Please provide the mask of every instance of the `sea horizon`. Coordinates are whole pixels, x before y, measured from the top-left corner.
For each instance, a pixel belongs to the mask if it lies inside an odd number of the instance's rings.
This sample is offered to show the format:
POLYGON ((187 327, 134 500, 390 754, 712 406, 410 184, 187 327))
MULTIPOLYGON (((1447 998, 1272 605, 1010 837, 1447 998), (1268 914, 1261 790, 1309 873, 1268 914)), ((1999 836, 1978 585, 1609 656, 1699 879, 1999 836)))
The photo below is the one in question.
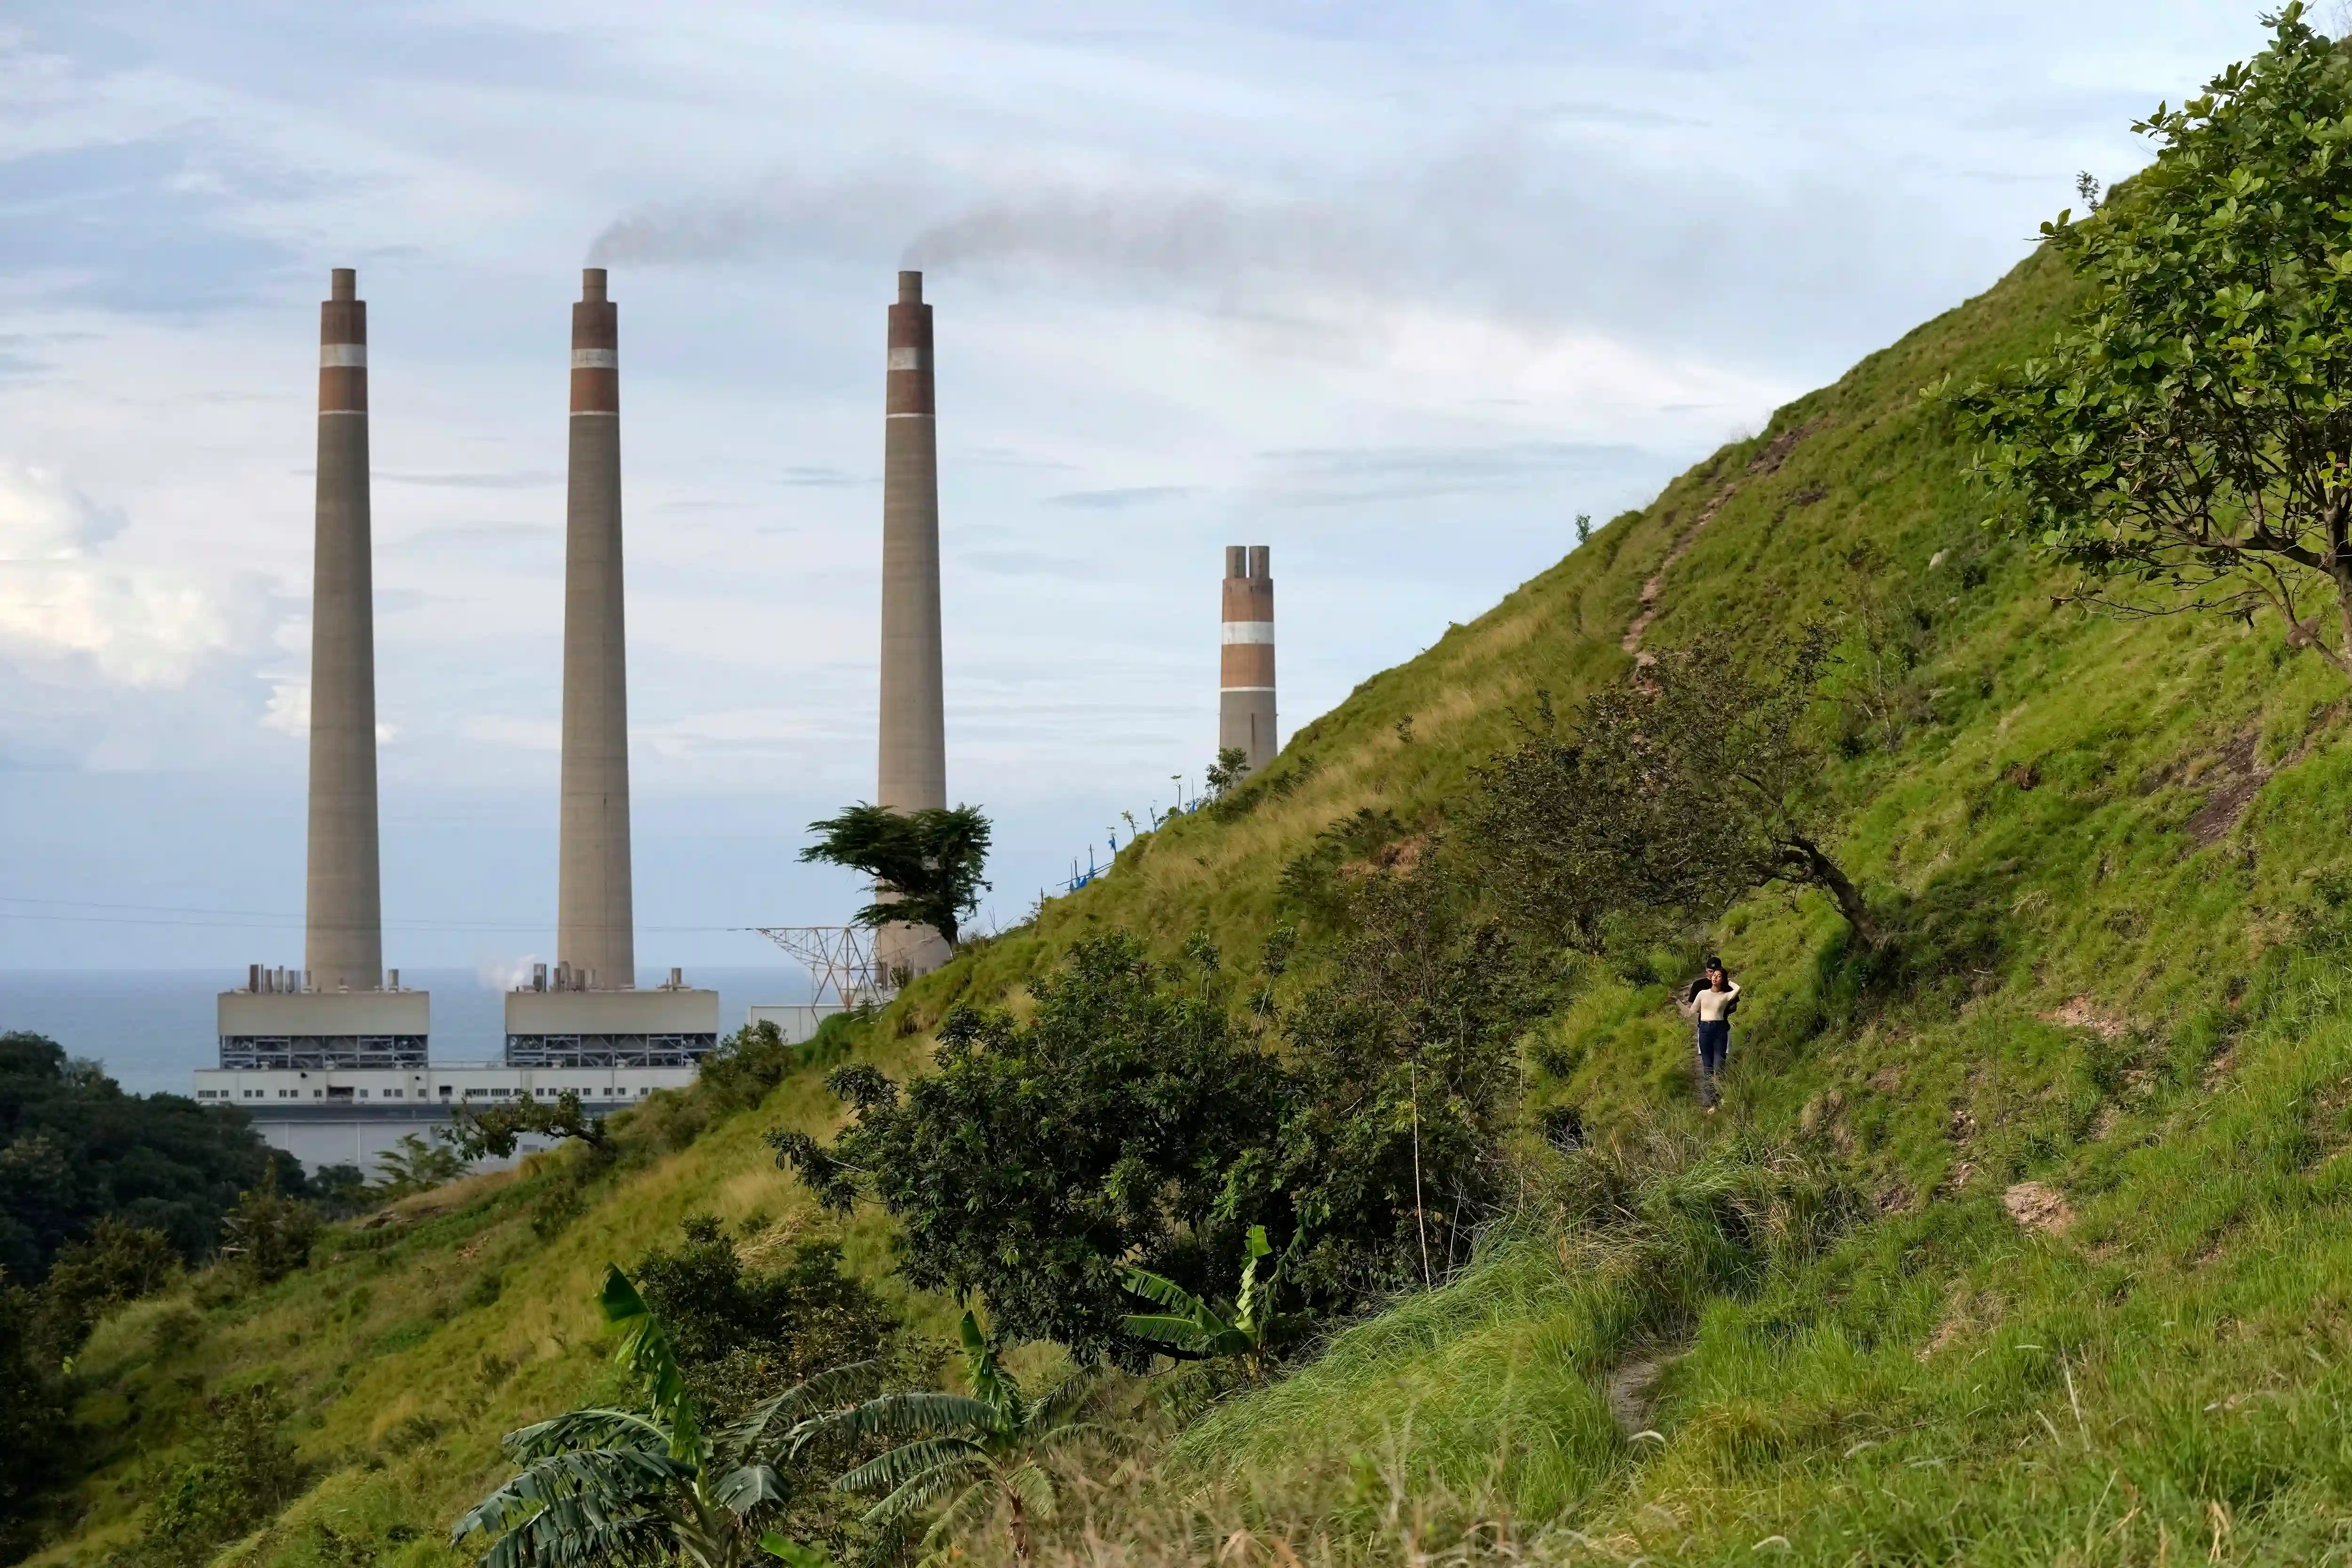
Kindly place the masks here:
MULTIPOLYGON (((243 972, 209 966, 163 969, 0 969, 0 1033, 25 1031, 53 1038, 73 1058, 97 1060, 127 1092, 190 1094, 193 1071, 216 1062, 215 997, 243 982, 243 972)), ((431 1058, 439 1064, 498 1061, 504 1051, 503 998, 516 976, 492 967, 403 968, 404 985, 431 993, 431 1058)), ((798 965, 687 967, 688 984, 719 991, 721 1034, 740 1028, 751 1005, 805 1003, 813 994, 810 978, 798 965)), ((648 987, 667 977, 667 968, 644 970, 639 984, 648 987)))

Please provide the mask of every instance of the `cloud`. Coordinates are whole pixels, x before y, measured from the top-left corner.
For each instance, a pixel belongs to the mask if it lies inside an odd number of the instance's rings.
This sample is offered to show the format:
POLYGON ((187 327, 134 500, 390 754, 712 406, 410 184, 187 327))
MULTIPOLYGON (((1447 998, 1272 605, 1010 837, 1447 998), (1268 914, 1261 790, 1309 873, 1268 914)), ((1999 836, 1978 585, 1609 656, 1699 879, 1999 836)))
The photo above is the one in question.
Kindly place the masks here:
POLYGON ((380 549, 402 552, 425 552, 446 545, 479 547, 509 543, 534 543, 553 542, 560 532, 553 524, 480 523, 426 528, 382 543, 380 549))
POLYGON ((274 680, 260 723, 264 727, 289 736, 303 737, 309 733, 310 687, 306 679, 283 679, 274 680))
MULTIPOLYGON (((260 723, 263 727, 292 737, 306 738, 310 733, 310 686, 307 679, 286 677, 268 677, 273 683, 260 723)), ((401 734, 398 727, 379 719, 374 730, 378 745, 389 745, 401 734)))
POLYGON ((954 553, 953 564, 997 576, 1048 578, 1088 582, 1118 581, 1118 574, 1115 563, 1104 559, 1100 551, 1089 553, 1055 553, 1027 549, 964 549, 954 553))
POLYGON ((1534 441, 1458 447, 1307 448, 1259 453, 1264 471, 1257 487, 1271 504, 1302 507, 1358 504, 1371 500, 1415 499, 1517 490, 1540 483, 1613 478, 1656 465, 1655 456, 1632 446, 1594 443, 1534 441))
POLYGON ((292 203, 317 197, 317 177, 298 174, 286 163, 236 143, 217 127, 198 121, 176 127, 168 134, 40 149, 0 161, 0 277, 28 281, 55 300, 131 313, 211 311, 251 301, 294 260, 291 248, 241 224, 236 213, 247 205, 292 203))
POLYGON ((179 689, 208 660, 250 642, 259 619, 259 592, 249 581, 227 595, 167 573, 128 567, 101 549, 126 526, 122 513, 94 502, 55 469, 0 458, 0 654, 23 663, 93 671, 103 683, 143 689, 179 689))
POLYGON ((1046 498, 1044 504, 1070 509, 1095 510, 1124 510, 1191 496, 1199 493, 1199 486, 1158 485, 1068 492, 1046 498))
POLYGON ((497 489, 537 488, 562 482, 563 474, 543 470, 515 470, 499 472, 417 472, 379 471, 374 477, 385 482, 433 488, 497 489))

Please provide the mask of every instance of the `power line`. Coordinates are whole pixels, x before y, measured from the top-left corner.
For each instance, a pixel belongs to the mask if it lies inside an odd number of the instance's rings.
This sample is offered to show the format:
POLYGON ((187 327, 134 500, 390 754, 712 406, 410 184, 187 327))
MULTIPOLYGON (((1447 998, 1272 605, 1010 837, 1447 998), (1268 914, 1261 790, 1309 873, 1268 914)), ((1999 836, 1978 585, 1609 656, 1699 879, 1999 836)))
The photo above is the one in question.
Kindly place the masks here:
MULTIPOLYGON (((0 909, 0 920, 49 923, 89 923, 108 925, 170 926, 232 930, 299 930, 307 923, 303 916, 279 911, 262 911, 39 899, 0 895, 0 906, 16 904, 40 906, 37 910, 0 909), (81 914, 47 911, 69 910, 98 910, 130 913, 81 914), (153 916, 206 916, 203 919, 152 918, 153 916)), ((554 922, 551 918, 507 921, 394 920, 382 922, 386 930, 425 931, 469 931, 507 932, 551 931, 554 922)), ((739 932, 757 934, 758 928, 699 925, 638 926, 647 933, 665 934, 739 932)))

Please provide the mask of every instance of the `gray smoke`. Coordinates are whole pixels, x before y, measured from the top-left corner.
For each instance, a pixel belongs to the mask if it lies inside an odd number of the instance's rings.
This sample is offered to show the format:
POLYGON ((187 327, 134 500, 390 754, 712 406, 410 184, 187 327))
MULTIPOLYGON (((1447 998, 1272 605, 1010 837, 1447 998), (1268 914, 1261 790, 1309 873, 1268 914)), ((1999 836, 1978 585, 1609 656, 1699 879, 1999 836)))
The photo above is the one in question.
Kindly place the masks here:
POLYGON ((904 265, 942 272, 972 266, 1045 266, 1087 274, 1148 278, 1185 285, 1229 286, 1255 274, 1351 276, 1362 273, 1366 260, 1388 249, 1363 214, 1322 202, 1250 201, 1223 192, 1054 189, 994 195, 921 228, 903 247, 904 265))
POLYGON ((1573 146, 1505 131, 1416 165, 1375 169, 1349 182, 1326 181, 1309 196, 1273 186, 1164 181, 979 180, 937 169, 814 184, 780 174, 738 193, 645 207, 615 220, 594 242, 591 262, 681 266, 814 257, 871 268, 889 258, 932 273, 1080 280, 1110 290, 1182 300, 1306 353, 1339 318, 1304 302, 1315 294, 1475 313, 1538 332, 1580 321, 1724 352, 1768 339, 1787 342, 1853 332, 1853 287, 1891 269, 1869 252, 1900 249, 1912 286, 1945 293, 1975 277, 1930 279, 1938 249, 1908 234, 1871 232, 1870 204, 1852 189, 1798 182, 1780 190, 1579 157, 1573 146))

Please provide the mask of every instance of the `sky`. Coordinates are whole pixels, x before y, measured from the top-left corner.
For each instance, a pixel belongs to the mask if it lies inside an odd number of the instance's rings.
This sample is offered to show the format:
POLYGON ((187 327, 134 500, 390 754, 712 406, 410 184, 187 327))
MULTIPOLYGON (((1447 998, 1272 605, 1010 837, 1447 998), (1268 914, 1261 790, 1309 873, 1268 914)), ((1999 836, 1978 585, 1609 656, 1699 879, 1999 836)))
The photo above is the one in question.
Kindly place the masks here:
POLYGON ((355 266, 369 314, 386 963, 506 970, 552 954, 569 310, 584 263, 609 267, 620 319, 638 953, 648 966, 761 963, 757 925, 838 923, 860 900, 845 875, 797 863, 809 820, 873 794, 885 313, 899 267, 921 268, 936 315, 950 796, 987 809, 999 832, 982 929, 1018 922, 1044 888, 1192 788, 1213 755, 1222 547, 1271 545, 1286 733, 1560 558, 1581 512, 1604 521, 1860 357, 1996 281, 2087 172, 2112 182, 2147 159, 2131 121, 2260 47, 2259 6, 2207 0, 1668 0, 1569 4, 870 0, 856 4, 19 0, 0 12, 0 970, 299 963, 317 318, 331 267, 355 266))

